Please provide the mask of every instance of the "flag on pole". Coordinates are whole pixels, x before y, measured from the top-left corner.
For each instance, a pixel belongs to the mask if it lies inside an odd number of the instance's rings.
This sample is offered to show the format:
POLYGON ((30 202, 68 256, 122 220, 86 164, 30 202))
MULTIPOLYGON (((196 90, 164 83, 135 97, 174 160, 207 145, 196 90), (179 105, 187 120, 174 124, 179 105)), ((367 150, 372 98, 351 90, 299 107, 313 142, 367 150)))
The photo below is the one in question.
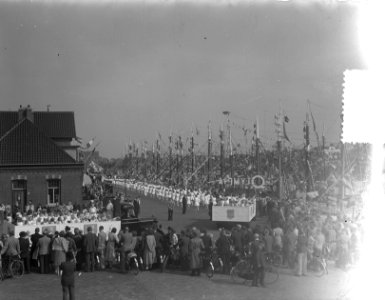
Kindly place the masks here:
POLYGON ((284 115, 283 130, 283 137, 290 143, 291 143, 290 139, 289 139, 286 131, 286 127, 285 124, 289 122, 289 117, 288 119, 287 115, 284 115))
POLYGON ((86 145, 86 149, 90 148, 92 145, 94 141, 95 137, 93 137, 86 145))

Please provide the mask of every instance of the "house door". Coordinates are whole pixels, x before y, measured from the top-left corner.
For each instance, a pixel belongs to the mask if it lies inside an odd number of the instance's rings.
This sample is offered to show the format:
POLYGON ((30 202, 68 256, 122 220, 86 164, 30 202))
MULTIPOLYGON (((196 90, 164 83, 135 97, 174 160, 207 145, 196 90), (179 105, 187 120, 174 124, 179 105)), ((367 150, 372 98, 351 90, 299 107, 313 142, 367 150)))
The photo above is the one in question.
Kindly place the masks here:
POLYGON ((12 209, 17 205, 18 205, 21 212, 24 212, 25 208, 27 204, 27 181, 25 180, 13 180, 12 183, 12 209))

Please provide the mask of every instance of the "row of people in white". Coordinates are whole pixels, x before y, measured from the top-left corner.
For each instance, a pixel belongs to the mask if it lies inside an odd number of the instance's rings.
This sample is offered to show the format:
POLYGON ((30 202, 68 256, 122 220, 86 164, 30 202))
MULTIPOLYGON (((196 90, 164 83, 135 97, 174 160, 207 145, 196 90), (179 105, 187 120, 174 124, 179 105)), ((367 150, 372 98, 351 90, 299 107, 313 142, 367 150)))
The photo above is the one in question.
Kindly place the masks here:
POLYGON ((254 199, 247 199, 243 196, 244 197, 224 197, 220 196, 217 198, 212 194, 207 191, 203 191, 199 189, 198 191, 193 191, 185 189, 172 188, 160 185, 151 184, 143 182, 128 181, 126 182, 120 181, 116 181, 116 183, 122 186, 126 185, 127 188, 136 192, 142 193, 146 196, 149 195, 149 196, 170 202, 171 201, 181 206, 183 202, 183 197, 186 197, 188 207, 194 207, 198 208, 201 206, 208 207, 211 201, 215 205, 222 205, 226 206, 231 205, 245 205, 253 203, 254 199))

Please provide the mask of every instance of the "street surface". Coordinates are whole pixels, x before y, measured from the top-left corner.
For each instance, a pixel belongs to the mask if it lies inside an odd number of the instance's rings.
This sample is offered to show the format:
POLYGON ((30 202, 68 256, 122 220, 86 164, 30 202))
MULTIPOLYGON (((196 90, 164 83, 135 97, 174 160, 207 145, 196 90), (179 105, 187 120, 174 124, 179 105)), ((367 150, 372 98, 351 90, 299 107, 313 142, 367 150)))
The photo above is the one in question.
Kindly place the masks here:
MULTIPOLYGON (((144 272, 140 272, 138 276, 130 274, 121 274, 114 270, 101 272, 83 273, 76 278, 76 298, 81 300, 92 299, 111 299, 115 300, 124 299, 185 300, 206 299, 231 300, 235 299, 310 300, 345 300, 349 273, 330 266, 329 274, 320 278, 311 276, 301 277, 296 277, 288 269, 282 269, 277 282, 264 288, 260 287, 251 287, 249 281, 245 284, 234 284, 229 276, 215 274, 213 278, 209 280, 204 273, 199 277, 191 277, 188 272, 172 271, 161 273, 157 270, 144 272)), ((20 279, 8 279, 0 283, 0 300, 50 299, 62 299, 60 279, 54 275, 29 274, 20 279)), ((167 222, 167 205, 159 201, 142 197, 141 217, 155 215, 166 230, 168 226, 173 226, 178 232, 186 226, 195 226, 201 229, 205 228, 211 231, 216 230, 216 226, 209 221, 207 209, 198 210, 190 209, 186 215, 182 215, 180 207, 174 208, 174 222, 167 222)))

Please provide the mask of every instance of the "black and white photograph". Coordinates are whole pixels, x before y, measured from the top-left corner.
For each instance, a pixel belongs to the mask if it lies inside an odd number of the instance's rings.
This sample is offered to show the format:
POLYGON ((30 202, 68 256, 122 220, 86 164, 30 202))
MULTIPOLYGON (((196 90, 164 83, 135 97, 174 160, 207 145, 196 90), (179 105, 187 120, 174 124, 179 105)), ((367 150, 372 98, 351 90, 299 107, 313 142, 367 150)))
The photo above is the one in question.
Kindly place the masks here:
MULTIPOLYGON (((351 99, 360 85, 350 83, 355 74, 368 68, 360 35, 360 1, 213 1, 117 1, 62 1, 0 1, 0 299, 92 299, 221 300, 252 299, 291 300, 356 299, 350 293, 363 255, 365 198, 372 178, 372 140, 364 140, 366 127, 361 128, 359 141, 344 125, 345 113, 350 125, 355 122, 351 99)), ((380 247, 372 250, 380 261, 380 247)), ((369 103, 363 113, 373 108, 369 103)))

